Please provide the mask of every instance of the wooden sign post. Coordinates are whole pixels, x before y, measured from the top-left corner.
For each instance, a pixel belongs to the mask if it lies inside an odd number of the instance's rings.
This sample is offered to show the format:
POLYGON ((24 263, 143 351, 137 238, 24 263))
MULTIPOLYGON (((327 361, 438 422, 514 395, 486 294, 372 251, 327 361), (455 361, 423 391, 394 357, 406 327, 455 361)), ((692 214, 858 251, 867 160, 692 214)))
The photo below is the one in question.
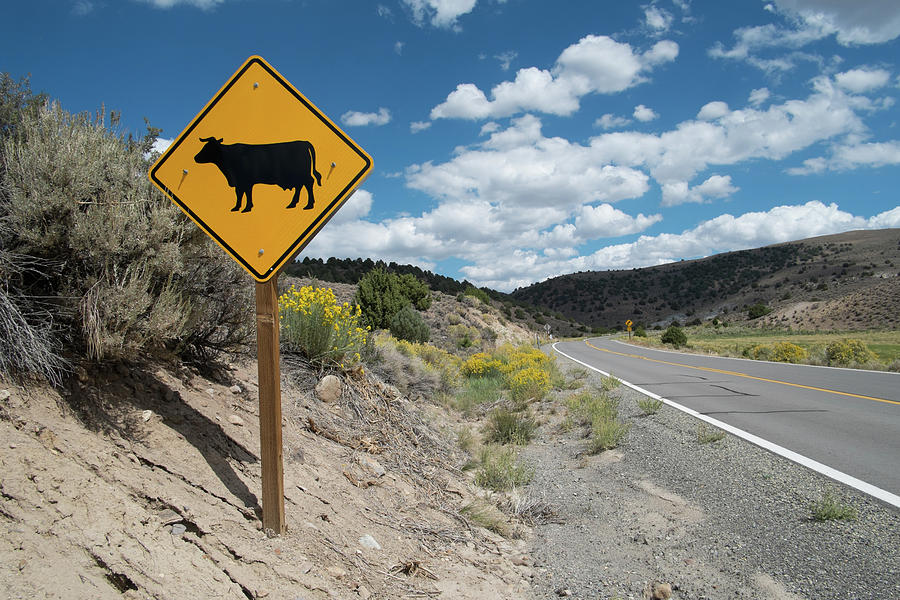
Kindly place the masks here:
POLYGON ((279 535, 285 532, 281 415, 279 324, 276 274, 304 248, 366 178, 372 169, 372 158, 260 56, 250 56, 152 166, 148 177, 190 218, 256 279, 256 290, 263 527, 279 535))
POLYGON ((260 437, 262 476, 262 491, 263 531, 270 530, 280 535, 285 531, 283 468, 282 421, 280 375, 280 332, 276 274, 267 281, 256 283, 256 311, 257 331, 260 437))

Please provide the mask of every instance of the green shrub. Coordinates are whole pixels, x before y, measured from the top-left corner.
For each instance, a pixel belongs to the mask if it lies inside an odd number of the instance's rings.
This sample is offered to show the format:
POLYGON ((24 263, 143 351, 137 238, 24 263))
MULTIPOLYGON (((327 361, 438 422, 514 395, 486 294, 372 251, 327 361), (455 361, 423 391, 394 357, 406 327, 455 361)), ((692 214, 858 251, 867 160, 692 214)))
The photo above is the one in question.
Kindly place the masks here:
POLYGON ((645 416, 655 414, 662 406, 664 404, 662 400, 643 396, 637 400, 637 403, 642 412, 645 416))
POLYGON ((753 305, 748 308, 748 318, 752 320, 767 315, 772 312, 772 309, 765 305, 766 304, 758 303, 753 305))
POLYGON ((572 395, 567 398, 566 405, 571 416, 580 424, 592 424, 597 417, 612 419, 618 418, 618 399, 606 393, 593 393, 589 391, 584 391, 572 395))
POLYGON ((477 328, 460 324, 449 326, 448 331, 450 337, 458 348, 469 348, 481 344, 481 337, 477 328))
POLYGON ((531 481, 535 471, 526 465, 521 464, 518 460, 516 450, 512 447, 484 446, 480 454, 480 464, 475 476, 475 485, 496 491, 507 491, 524 485, 531 481))
POLYGON ((536 367, 528 367, 516 371, 509 376, 508 383, 511 399, 515 402, 519 403, 534 400, 538 401, 543 399, 550 387, 550 378, 547 370, 536 367))
POLYGON ((877 360, 877 355, 869 349, 863 341, 856 339, 844 339, 829 343, 826 348, 825 353, 829 364, 846 366, 856 364, 863 365, 872 361, 877 360))
POLYGON ((390 330, 392 335, 401 340, 420 343, 426 343, 430 338, 430 328, 418 311, 411 305, 406 305, 397 312, 391 320, 390 325, 390 330))
POLYGON ((370 271, 359 281, 355 298, 355 302, 360 308, 365 322, 373 329, 389 329, 392 317, 405 305, 409 303, 408 299, 403 295, 399 279, 396 275, 388 272, 379 267, 370 271))
POLYGON ((331 288, 315 288, 306 285, 299 290, 293 285, 286 293, 279 297, 282 345, 289 351, 297 352, 313 362, 347 368, 361 361, 368 352, 371 332, 361 326, 361 312, 359 306, 353 307, 347 303, 339 304, 331 288))
POLYGON ((592 423, 591 428, 591 436, 588 445, 588 449, 589 453, 594 454, 614 448, 621 444, 630 428, 629 424, 621 422, 614 418, 609 418, 599 414, 592 423))
POLYGON ((484 290, 477 288, 470 284, 466 286, 463 292, 464 295, 469 296, 476 298, 485 304, 490 305, 490 298, 484 290))
POLYGON ((492 412, 486 425, 485 440, 490 443, 526 445, 531 439, 537 426, 533 418, 525 413, 500 407, 492 412))
POLYGON ((772 360, 773 356, 772 352, 773 350, 772 346, 761 344, 757 344, 744 348, 741 355, 754 360, 772 360))
MULTIPOLYGON (((73 360, 130 360, 174 353, 188 359, 208 361, 220 353, 245 349, 253 334, 252 285, 246 274, 149 182, 146 175, 149 165, 144 155, 156 137, 152 129, 141 141, 115 133, 104 113, 71 115, 53 103, 20 112, 14 127, 4 122, 0 151, 3 166, 0 207, 0 288, 6 296, 6 313, 18 324, 10 339, 25 341, 25 353, 65 354, 73 360)), ((1 367, 30 369, 28 356, 21 356, 1 367)), ((48 366, 59 362, 48 357, 48 366)), ((0 105, 9 107, 8 97, 0 105)), ((10 92, 4 84, 0 93, 10 92)))
POLYGON ((417 310, 422 311, 428 310, 432 304, 432 296, 431 291, 427 284, 416 278, 414 275, 408 273, 399 276, 398 280, 400 292, 417 310))
POLYGON ((483 352, 474 354, 464 361, 460 369, 461 374, 465 377, 470 378, 474 378, 498 376, 502 374, 501 370, 502 362, 483 352))
POLYGON ((454 398, 454 407, 467 415, 471 414, 475 407, 481 404, 495 402, 501 398, 503 386, 503 378, 496 374, 493 376, 479 377, 467 379, 462 386, 457 392, 454 398))
POLYGON ((832 492, 828 491, 823 496, 821 500, 816 502, 811 505, 811 518, 817 521, 840 520, 855 520, 858 515, 857 510, 852 506, 841 502, 832 492))
POLYGON ((683 329, 673 324, 669 326, 660 338, 663 343, 672 345, 676 348, 687 345, 687 337, 683 329))
POLYGON ((716 442, 722 440, 725 436, 725 432, 717 428, 708 428, 706 423, 702 422, 698 425, 697 432, 697 441, 701 444, 706 444, 716 442))
POLYGON ((640 337, 644 338, 648 337, 647 334, 646 330, 643 325, 638 325, 634 330, 634 336, 636 337, 640 337))

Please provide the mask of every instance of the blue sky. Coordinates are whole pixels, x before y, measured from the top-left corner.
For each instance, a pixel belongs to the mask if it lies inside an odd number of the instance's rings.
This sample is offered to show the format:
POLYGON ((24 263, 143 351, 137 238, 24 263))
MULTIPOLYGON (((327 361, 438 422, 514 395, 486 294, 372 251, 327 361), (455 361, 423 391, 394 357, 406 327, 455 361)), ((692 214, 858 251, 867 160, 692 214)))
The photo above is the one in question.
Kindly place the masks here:
POLYGON ((3 12, 7 26, 0 40, 0 69, 18 77, 30 73, 33 90, 46 92, 71 111, 121 110, 124 130, 142 133, 145 117, 162 130, 161 146, 175 138, 249 55, 260 54, 374 157, 372 175, 300 256, 368 257, 411 264, 504 291, 568 272, 631 268, 861 228, 900 227, 900 64, 900 3, 892 0, 773 0, 616 2, 597 0, 359 0, 32 0, 6 3, 3 12))

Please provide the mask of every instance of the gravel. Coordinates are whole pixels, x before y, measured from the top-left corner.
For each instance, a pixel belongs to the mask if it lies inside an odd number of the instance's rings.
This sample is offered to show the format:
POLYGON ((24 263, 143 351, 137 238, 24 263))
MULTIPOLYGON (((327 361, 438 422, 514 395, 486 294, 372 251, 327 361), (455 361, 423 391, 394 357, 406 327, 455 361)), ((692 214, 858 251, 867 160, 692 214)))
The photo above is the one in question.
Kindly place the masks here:
MULTIPOLYGON (((584 456, 585 432, 580 427, 566 431, 564 402, 559 398, 539 404, 536 411, 546 420, 537 439, 523 451, 523 458, 535 468, 535 477, 526 492, 552 505, 559 518, 535 527, 533 588, 537 598, 651 598, 654 582, 671 584, 674 599, 861 599, 883 600, 900 598, 900 511, 730 435, 715 443, 701 444, 697 441, 698 420, 665 405, 656 415, 642 416, 637 404, 638 393, 623 386, 614 392, 620 396, 620 415, 632 425, 623 446, 596 456, 584 456), (859 512, 856 520, 813 521, 811 505, 822 499, 827 491, 859 512)), ((558 356, 559 367, 570 373, 584 370, 558 356)), ((599 386, 599 375, 589 374, 586 386, 599 386)))

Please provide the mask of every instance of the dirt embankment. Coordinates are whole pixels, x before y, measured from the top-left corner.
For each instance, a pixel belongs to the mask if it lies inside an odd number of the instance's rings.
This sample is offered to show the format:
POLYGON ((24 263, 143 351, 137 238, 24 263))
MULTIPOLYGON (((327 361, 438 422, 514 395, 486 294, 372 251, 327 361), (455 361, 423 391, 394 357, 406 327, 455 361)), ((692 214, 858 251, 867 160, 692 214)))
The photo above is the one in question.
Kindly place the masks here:
POLYGON ((338 397, 326 403, 315 396, 316 374, 301 371, 283 379, 284 476, 287 535, 271 538, 261 531, 259 441, 255 366, 240 365, 215 382, 193 373, 159 368, 143 371, 121 366, 92 374, 82 372, 63 396, 41 386, 0 385, 0 527, 0 585, 6 598, 304 598, 526 598, 528 566, 517 566, 526 542, 508 540, 469 525, 457 511, 475 496, 458 466, 451 439, 431 425, 447 417, 441 408, 412 403, 389 386, 359 372, 341 377, 338 397))

